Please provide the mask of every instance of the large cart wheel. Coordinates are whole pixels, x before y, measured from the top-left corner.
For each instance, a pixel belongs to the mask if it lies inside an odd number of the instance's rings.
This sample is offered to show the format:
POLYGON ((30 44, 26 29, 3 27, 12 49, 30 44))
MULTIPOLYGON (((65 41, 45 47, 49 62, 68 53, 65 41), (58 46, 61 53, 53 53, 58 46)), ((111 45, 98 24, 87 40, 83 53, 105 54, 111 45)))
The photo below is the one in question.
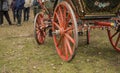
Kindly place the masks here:
POLYGON ((46 28, 44 22, 44 17, 43 13, 38 13, 35 18, 34 23, 34 32, 35 38, 38 44, 43 44, 45 40, 46 32, 46 28))
POLYGON ((61 58, 65 61, 71 61, 72 59, 75 55, 75 51, 78 45, 78 35, 77 28, 77 24, 76 20, 75 15, 71 7, 67 2, 63 1, 57 5, 54 12, 53 21, 53 26, 52 28, 53 32, 53 36, 54 42, 57 52, 61 58))
POLYGON ((107 32, 108 30, 108 36, 111 43, 115 50, 116 49, 118 51, 120 51, 120 26, 119 24, 117 28, 108 28, 107 32))

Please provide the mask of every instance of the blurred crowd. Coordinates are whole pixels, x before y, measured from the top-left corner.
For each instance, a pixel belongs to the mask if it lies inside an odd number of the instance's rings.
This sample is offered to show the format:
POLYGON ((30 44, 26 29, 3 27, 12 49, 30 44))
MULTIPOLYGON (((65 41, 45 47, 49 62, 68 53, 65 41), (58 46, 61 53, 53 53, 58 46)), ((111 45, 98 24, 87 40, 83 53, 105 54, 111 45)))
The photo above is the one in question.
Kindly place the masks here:
POLYGON ((13 25, 14 22, 16 22, 16 25, 21 26, 19 25, 23 25, 21 23, 23 19, 24 23, 25 21, 29 21, 30 14, 31 8, 33 8, 34 18, 35 16, 38 12, 39 12, 41 7, 40 6, 38 0, 12 0, 12 1, 10 4, 8 0, 0 0, 0 25, 1 27, 4 23, 4 16, 7 21, 9 25, 13 25), (13 16, 13 21, 11 21, 11 16, 9 16, 9 11, 12 10, 12 16, 13 14, 12 18, 13 16), (23 18, 22 16, 23 14, 23 18))

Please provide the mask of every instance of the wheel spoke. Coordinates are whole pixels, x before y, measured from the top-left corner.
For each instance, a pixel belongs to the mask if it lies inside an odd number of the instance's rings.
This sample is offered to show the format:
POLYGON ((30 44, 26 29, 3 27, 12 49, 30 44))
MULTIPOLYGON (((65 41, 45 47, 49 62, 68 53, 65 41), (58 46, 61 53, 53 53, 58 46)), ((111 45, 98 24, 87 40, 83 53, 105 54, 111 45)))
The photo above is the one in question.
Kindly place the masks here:
POLYGON ((38 32, 37 37, 39 41, 40 36, 40 32, 38 32))
POLYGON ((66 8, 64 6, 63 13, 63 19, 64 27, 66 30, 66 8))
POLYGON ((117 36, 118 32, 115 32, 111 37, 111 40, 116 34, 117 36))
POLYGON ((69 39, 75 46, 75 41, 69 34, 65 33, 66 38, 69 39))
POLYGON ((39 31, 39 28, 36 28, 36 31, 39 31))
POLYGON ((54 22, 52 23, 60 30, 61 29, 58 23, 54 22))
POLYGON ((41 18, 39 14, 38 19, 41 23, 41 18))
POLYGON ((60 9, 62 9, 60 5, 59 9, 60 15, 61 24, 61 28, 63 25, 63 17, 62 10, 60 9))
POLYGON ((43 39, 44 40, 42 35, 40 31, 38 34, 38 41, 41 43, 43 43, 43 39))
POLYGON ((65 51, 66 61, 68 58, 68 51, 66 42, 64 40, 64 47, 65 51))
POLYGON ((40 24, 39 23, 39 20, 37 19, 36 18, 36 23, 40 24))
POLYGON ((64 31, 67 32, 73 30, 75 28, 72 26, 70 27, 69 27, 64 31))
POLYGON ((59 40, 63 43, 58 44, 60 45, 56 47, 58 47, 58 49, 57 50, 61 57, 65 60, 67 59, 68 52, 67 54, 68 51, 66 50, 67 48, 66 43, 64 39, 62 36, 63 39, 59 40))
POLYGON ((37 25, 41 24, 41 20, 39 19, 38 19, 35 21, 39 24, 37 25))
POLYGON ((41 37, 41 43, 45 42, 44 41, 44 37, 42 35, 41 37))
POLYGON ((70 14, 67 14, 66 19, 66 23, 64 28, 66 29, 69 25, 70 23, 71 18, 70 14))
POLYGON ((68 12, 67 19, 68 24, 69 23, 71 18, 70 14, 68 12))
POLYGON ((58 53, 61 55, 62 55, 62 51, 60 47, 58 50, 57 48, 58 53))
POLYGON ((61 24, 61 20, 57 13, 55 11, 55 14, 59 23, 60 24, 61 24))
POLYGON ((45 38, 46 32, 44 30, 43 35, 44 39, 45 38))
POLYGON ((44 26, 44 22, 43 17, 42 15, 39 15, 39 20, 42 26, 43 24, 44 26))
POLYGON ((59 46, 63 38, 63 36, 61 36, 57 44, 57 46, 59 46))
POLYGON ((38 27, 38 24, 37 21, 35 27, 39 28, 38 27))
POLYGON ((69 49, 68 50, 71 56, 73 53, 73 51, 70 45, 70 43, 68 39, 69 38, 65 38, 67 48, 65 49, 69 49))
POLYGON ((36 30, 36 34, 39 34, 40 33, 39 29, 37 32, 36 30))
POLYGON ((40 21, 41 21, 41 26, 45 26, 44 23, 44 21, 42 17, 40 21))
POLYGON ((119 34, 116 41, 115 46, 117 46, 120 39, 120 32, 119 34))
POLYGON ((36 31, 40 30, 39 29, 39 27, 37 23, 36 22, 35 29, 36 27, 36 31))

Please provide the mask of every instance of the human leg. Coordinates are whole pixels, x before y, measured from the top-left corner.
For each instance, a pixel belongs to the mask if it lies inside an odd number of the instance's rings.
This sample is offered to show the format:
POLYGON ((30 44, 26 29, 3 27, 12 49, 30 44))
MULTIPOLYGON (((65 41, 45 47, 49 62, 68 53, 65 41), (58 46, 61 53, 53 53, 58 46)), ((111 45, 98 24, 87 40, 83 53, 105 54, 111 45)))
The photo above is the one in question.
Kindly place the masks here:
POLYGON ((3 23, 3 13, 4 12, 0 11, 0 25, 4 24, 3 23))
POLYGON ((10 26, 11 25, 12 25, 8 12, 9 11, 4 11, 4 15, 7 20, 10 26))
POLYGON ((16 22, 16 12, 17 11, 13 10, 12 9, 13 15, 14 22, 16 22))
POLYGON ((34 16, 35 18, 36 14, 40 12, 40 9, 38 8, 34 8, 34 16))
POLYGON ((17 11, 17 15, 18 25, 21 25, 21 21, 22 15, 22 9, 20 9, 17 11))
POLYGON ((28 7, 27 10, 27 22, 29 19, 30 7, 28 7))
POLYGON ((26 21, 26 18, 27 8, 24 8, 24 20, 22 21, 26 21))
POLYGON ((34 17, 35 18, 37 12, 37 8, 35 8, 33 9, 34 17))

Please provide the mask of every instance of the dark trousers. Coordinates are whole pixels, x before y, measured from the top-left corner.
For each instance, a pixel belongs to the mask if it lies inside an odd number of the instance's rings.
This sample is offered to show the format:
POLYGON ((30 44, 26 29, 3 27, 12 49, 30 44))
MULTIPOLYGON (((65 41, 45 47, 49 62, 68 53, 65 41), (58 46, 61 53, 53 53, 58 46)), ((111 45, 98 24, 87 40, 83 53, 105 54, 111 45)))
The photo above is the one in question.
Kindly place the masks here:
POLYGON ((20 24, 21 24, 22 13, 22 9, 20 9, 16 10, 16 11, 17 23, 20 24))
POLYGON ((34 18, 36 15, 36 14, 40 12, 40 8, 34 8, 33 12, 34 14, 34 18))
POLYGON ((28 8, 24 8, 24 21, 28 21, 29 19, 30 7, 26 7, 28 8))
POLYGON ((10 26, 12 24, 9 16, 8 11, 3 11, 3 14, 7 20, 10 26))
POLYGON ((3 13, 4 12, 0 11, 0 25, 3 24, 3 13))
POLYGON ((12 11, 13 15, 14 22, 16 22, 16 10, 13 9, 12 11))

